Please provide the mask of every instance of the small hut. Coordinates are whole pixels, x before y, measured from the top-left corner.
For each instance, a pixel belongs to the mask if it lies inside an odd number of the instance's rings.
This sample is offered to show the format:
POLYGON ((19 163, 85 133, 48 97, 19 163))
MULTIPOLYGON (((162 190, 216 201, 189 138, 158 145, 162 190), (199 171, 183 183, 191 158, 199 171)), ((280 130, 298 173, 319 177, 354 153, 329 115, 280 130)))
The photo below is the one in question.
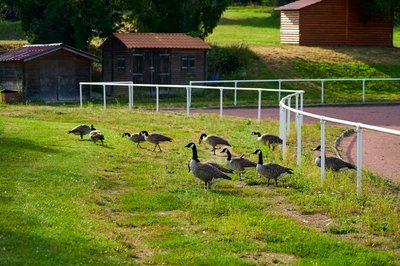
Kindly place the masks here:
MULTIPOLYGON (((12 91, 16 91, 22 95, 26 100, 55 101, 66 101, 79 100, 79 82, 83 81, 87 81, 91 79, 91 65, 93 61, 100 61, 97 57, 81 50, 59 43, 45 44, 26 45, 13 51, 0 55, 0 85, 3 90, 12 91)), ((84 97, 89 97, 89 91, 84 95, 84 97)))
POLYGON ((364 23, 362 20, 362 14, 360 6, 355 0, 299 0, 275 9, 281 11, 281 20, 280 37, 281 43, 315 46, 322 45, 351 45, 374 46, 393 46, 393 17, 385 19, 373 19, 364 23))
MULTIPOLYGON (((134 83, 159 84, 187 84, 192 80, 205 80, 207 71, 206 52, 211 47, 198 37, 192 37, 182 33, 114 33, 102 44, 103 66, 103 81, 131 81, 134 83)), ((123 96, 127 94, 126 88, 113 87, 113 96, 123 96)))

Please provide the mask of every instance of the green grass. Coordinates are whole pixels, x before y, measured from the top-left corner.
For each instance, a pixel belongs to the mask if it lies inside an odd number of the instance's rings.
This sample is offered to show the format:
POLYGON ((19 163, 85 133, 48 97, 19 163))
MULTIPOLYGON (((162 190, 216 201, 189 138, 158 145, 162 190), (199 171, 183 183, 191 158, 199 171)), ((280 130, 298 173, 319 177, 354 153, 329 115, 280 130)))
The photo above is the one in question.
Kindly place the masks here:
POLYGON ((207 43, 216 44, 223 46, 228 46, 234 44, 242 44, 250 46, 254 46, 279 45, 279 12, 273 12, 273 8, 265 6, 248 6, 246 7, 229 7, 224 13, 217 27, 214 29, 212 34, 206 38, 207 43))
MULTIPOLYGON (((249 154, 259 147, 250 131, 267 129, 275 135, 279 131, 277 122, 266 120, 259 125, 252 119, 223 118, 213 115, 197 114, 188 119, 185 114, 147 112, 139 110, 130 112, 124 108, 109 107, 106 113, 97 105, 83 108, 6 105, 0 105, 0 211, 2 218, 0 224, 0 265, 23 264, 37 265, 52 264, 116 265, 142 264, 193 265, 252 265, 294 262, 301 265, 396 265, 399 261, 398 255, 387 250, 395 249, 399 242, 399 201, 397 193, 392 192, 393 186, 385 183, 378 177, 364 173, 362 198, 356 198, 355 172, 342 173, 339 179, 328 171, 326 183, 322 185, 319 178, 319 170, 313 163, 313 155, 308 149, 314 145, 319 133, 318 125, 305 125, 303 164, 300 169, 295 166, 295 147, 289 146, 287 159, 283 160, 278 152, 271 152, 262 147, 269 160, 295 168, 295 175, 280 180, 280 187, 265 187, 266 180, 258 178, 253 169, 247 172, 243 182, 233 175, 233 181, 224 181, 215 185, 211 191, 204 191, 202 183, 188 172, 187 164, 192 152, 182 146, 192 141, 196 142, 202 132, 219 134, 228 138, 233 146, 233 151, 254 160, 257 156, 249 154), (161 144, 163 153, 152 152, 153 145, 144 143, 141 150, 127 139, 120 136, 124 132, 137 132, 141 130, 164 133, 174 139, 172 143, 161 144), (283 212, 288 207, 278 207, 284 203, 304 211, 311 220, 313 213, 322 213, 336 220, 328 230, 322 231, 296 220, 283 212), (87 137, 81 141, 78 136, 65 134, 69 129, 80 123, 92 123, 106 135, 105 146, 93 144, 87 137)), ((198 147, 200 160, 224 161, 223 157, 211 155, 209 149, 202 144, 198 147)), ((341 132, 341 128, 328 128, 326 133, 330 143, 341 132)), ((295 136, 291 136, 288 143, 294 143, 295 136)))

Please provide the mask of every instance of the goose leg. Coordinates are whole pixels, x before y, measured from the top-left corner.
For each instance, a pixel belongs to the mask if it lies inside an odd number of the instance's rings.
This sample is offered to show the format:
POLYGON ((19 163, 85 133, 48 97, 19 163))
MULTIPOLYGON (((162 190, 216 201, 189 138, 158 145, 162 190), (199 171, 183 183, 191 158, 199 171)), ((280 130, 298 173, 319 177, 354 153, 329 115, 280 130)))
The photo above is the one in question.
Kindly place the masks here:
POLYGON ((154 147, 153 152, 154 152, 157 146, 157 143, 154 147))
POLYGON ((277 178, 275 178, 276 187, 278 187, 277 178))
POLYGON ((159 151, 162 152, 161 148, 159 144, 157 144, 159 148, 159 151))
POLYGON ((268 178, 268 181, 267 186, 269 186, 270 182, 270 178, 268 178))
POLYGON ((83 138, 83 134, 80 134, 81 141, 83 138))

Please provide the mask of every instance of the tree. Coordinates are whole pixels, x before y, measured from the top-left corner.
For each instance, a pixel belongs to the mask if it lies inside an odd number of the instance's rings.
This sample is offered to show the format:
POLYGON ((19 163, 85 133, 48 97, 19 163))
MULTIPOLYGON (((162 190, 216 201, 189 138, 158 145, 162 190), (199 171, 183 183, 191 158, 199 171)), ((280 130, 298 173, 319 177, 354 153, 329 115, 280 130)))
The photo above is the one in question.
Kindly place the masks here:
POLYGON ((3 0, 18 16, 22 22, 22 27, 30 43, 44 43, 61 42, 84 50, 88 50, 88 45, 91 39, 95 36, 104 36, 111 33, 113 24, 108 7, 104 1, 94 0, 3 0))
POLYGON ((134 30, 140 32, 175 32, 190 33, 199 36, 203 38, 210 34, 216 26, 223 12, 231 2, 231 0, 150 0, 110 0, 114 9, 127 14, 127 20, 134 25, 134 30))

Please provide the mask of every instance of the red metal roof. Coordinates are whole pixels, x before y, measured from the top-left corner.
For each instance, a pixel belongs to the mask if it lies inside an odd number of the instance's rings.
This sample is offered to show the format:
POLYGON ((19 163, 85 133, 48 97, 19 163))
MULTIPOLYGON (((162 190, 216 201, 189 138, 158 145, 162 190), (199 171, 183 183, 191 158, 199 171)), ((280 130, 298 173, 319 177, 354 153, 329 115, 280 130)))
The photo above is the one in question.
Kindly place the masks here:
POLYGON ((322 0, 300 0, 293 2, 286 5, 275 8, 277 10, 299 10, 305 7, 318 3, 324 1, 322 0))
POLYGON ((171 48, 194 49, 209 49, 212 48, 201 39, 197 37, 192 37, 183 33, 114 33, 113 35, 123 43, 128 49, 135 48, 171 48))
POLYGON ((13 51, 5 53, 0 55, 0 61, 28 61, 33 59, 61 49, 64 49, 75 54, 88 58, 92 60, 100 60, 95 56, 75 48, 59 43, 54 43, 52 44, 41 44, 25 45, 13 51))

